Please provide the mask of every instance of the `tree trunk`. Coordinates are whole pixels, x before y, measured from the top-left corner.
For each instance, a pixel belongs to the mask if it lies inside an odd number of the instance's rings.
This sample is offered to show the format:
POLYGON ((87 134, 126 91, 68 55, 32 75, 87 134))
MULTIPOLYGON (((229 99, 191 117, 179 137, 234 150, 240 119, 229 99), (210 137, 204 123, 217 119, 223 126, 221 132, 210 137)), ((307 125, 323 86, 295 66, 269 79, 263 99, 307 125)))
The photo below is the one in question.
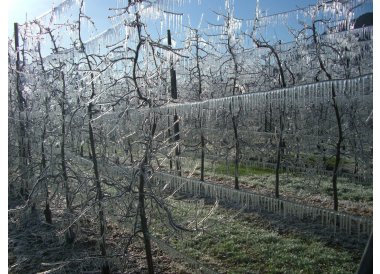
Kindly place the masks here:
MULTIPOLYGON (((90 103, 88 107, 89 120, 88 124, 89 132, 89 136, 93 168, 95 178, 96 190, 97 192, 96 197, 98 209, 98 213, 100 229, 100 244, 99 244, 102 257, 107 257, 105 237, 106 220, 104 215, 102 202, 103 198, 102 188, 101 185, 98 167, 96 152, 94 135, 92 126, 91 122, 92 118, 92 103, 90 103)), ((102 266, 102 274, 110 274, 110 269, 109 265, 107 261, 105 261, 102 266)))
MULTIPOLYGON (((61 72, 62 88, 61 105, 60 103, 61 109, 61 140, 60 144, 61 152, 61 167, 63 182, 65 190, 66 208, 68 212, 69 216, 69 225, 71 222, 71 216, 72 212, 71 207, 71 201, 67 170, 65 153, 66 131, 66 126, 65 122, 66 116, 65 106, 66 96, 66 84, 64 74, 65 73, 61 72)), ((67 231, 65 237, 67 243, 72 243, 75 239, 75 234, 71 225, 67 231)))
POLYGON ((342 128, 341 119, 338 106, 336 100, 335 86, 333 84, 332 88, 333 104, 334 111, 336 118, 338 129, 338 139, 336 145, 335 161, 332 180, 333 192, 334 210, 338 212, 338 198, 337 179, 341 157, 341 147, 343 140, 343 132, 342 128))
POLYGON ((283 119, 281 114, 280 117, 280 130, 278 143, 277 150, 277 155, 275 173, 275 197, 278 198, 279 198, 279 176, 281 165, 282 154, 283 146, 283 119))
POLYGON ((44 211, 45 219, 47 223, 52 224, 52 214, 50 208, 50 206, 48 202, 46 202, 44 211))
POLYGON ((147 159, 145 157, 143 164, 140 169, 139 182, 139 212, 141 224, 141 228, 143 235, 147 263, 148 269, 148 273, 153 274, 154 272, 154 268, 152 252, 150 240, 150 236, 149 231, 147 220, 145 212, 145 200, 144 187, 145 183, 144 174, 145 170, 144 165, 146 163, 147 159))
POLYGON ((154 272, 154 268, 152 252, 149 229, 146 215, 145 210, 145 192, 144 188, 145 184, 145 168, 149 162, 149 156, 152 149, 152 140, 154 136, 156 128, 156 122, 154 122, 152 126, 151 133, 151 138, 146 145, 145 155, 140 167, 139 182, 139 206, 138 206, 142 231, 146 255, 147 265, 148 269, 148 273, 153 274, 154 272))
POLYGON ((239 164, 240 150, 240 146, 238 136, 238 124, 234 115, 232 118, 234 134, 235 144, 235 151, 234 170, 234 187, 235 189, 239 189, 239 164))
MULTIPOLYGON (((338 105, 336 100, 336 96, 335 87, 333 83, 332 88, 332 106, 334 110, 335 115, 338 128, 338 139, 336 143, 335 152, 335 162, 333 172, 332 182, 333 192, 334 210, 338 212, 338 197, 337 180, 339 167, 340 163, 341 153, 341 147, 343 140, 343 133, 341 117, 338 105)), ((313 39, 316 49, 316 53, 320 68, 325 74, 328 80, 332 81, 332 75, 328 72, 322 59, 321 52, 320 53, 321 47, 317 38, 317 33, 316 28, 314 20, 312 24, 312 29, 313 39)))
MULTIPOLYGON (((45 221, 50 224, 52 224, 52 213, 50 209, 49 200, 49 191, 47 181, 46 179, 42 179, 46 182, 44 182, 45 192, 45 210, 44 208, 45 221)), ((43 172, 45 172, 47 164, 46 163, 46 159, 44 143, 46 135, 46 124, 44 124, 42 136, 41 153, 41 175, 39 176, 44 176, 43 172)))
POLYGON ((202 131, 201 133, 201 168, 200 181, 204 181, 205 162, 205 139, 202 131))
POLYGON ((174 117, 174 139, 176 146, 175 150, 176 166, 177 176, 181 176, 181 164, 179 156, 180 156, 180 146, 179 139, 180 141, 179 128, 179 119, 177 114, 175 114, 174 117))
POLYGON ((24 121, 25 117, 25 100, 22 93, 22 89, 20 81, 20 73, 21 69, 20 64, 19 41, 19 34, 18 23, 14 23, 15 46, 16 54, 16 86, 18 106, 19 116, 18 118, 19 122, 18 154, 19 158, 19 168, 21 175, 21 179, 20 194, 22 198, 28 198, 28 189, 27 166, 27 153, 26 130, 24 121))
MULTIPOLYGON (((100 230, 100 241, 99 245, 102 257, 104 258, 107 256, 106 247, 105 235, 106 231, 106 219, 104 215, 103 206, 102 199, 103 201, 103 195, 99 172, 97 158, 95 140, 92 124, 93 114, 93 104, 91 101, 95 96, 96 92, 94 80, 94 76, 93 72, 90 73, 91 85, 91 91, 90 102, 87 107, 88 121, 89 136, 90 148, 90 156, 92 160, 93 166, 93 170, 95 178, 96 194, 96 198, 98 210, 98 214, 100 230)), ((88 56, 81 38, 80 24, 79 25, 79 38, 80 44, 85 55, 87 65, 89 70, 92 71, 92 67, 89 56, 88 56)), ((111 273, 109 264, 107 260, 105 260, 102 265, 102 274, 107 274, 111 273)), ((81 19, 84 1, 82 0, 80 5, 79 24, 81 19)))

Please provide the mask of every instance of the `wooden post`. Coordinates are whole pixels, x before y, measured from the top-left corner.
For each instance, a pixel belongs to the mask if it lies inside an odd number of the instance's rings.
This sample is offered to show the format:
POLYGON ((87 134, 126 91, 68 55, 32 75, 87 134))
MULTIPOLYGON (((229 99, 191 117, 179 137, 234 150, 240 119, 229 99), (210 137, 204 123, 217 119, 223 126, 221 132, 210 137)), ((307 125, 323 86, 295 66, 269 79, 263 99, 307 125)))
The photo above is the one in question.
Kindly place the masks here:
MULTIPOLYGON (((180 148, 179 141, 180 137, 179 132, 179 119, 177 114, 175 112, 174 117, 174 122, 173 120, 174 126, 174 140, 177 144, 175 151, 176 161, 176 165, 177 175, 181 177, 181 167, 179 158, 180 152, 180 148)), ((178 98, 177 85, 176 76, 176 72, 174 68, 173 60, 171 58, 170 63, 170 68, 171 88, 171 95, 172 99, 176 99, 178 98)), ((167 30, 168 40, 168 44, 171 48, 172 43, 170 30, 167 30)))
POLYGON ((368 240, 366 247, 362 256, 361 261, 359 267, 357 271, 357 274, 368 274, 373 273, 373 233, 371 233, 370 237, 368 240))
MULTIPOLYGON (((171 87, 171 96, 173 99, 177 99, 178 97, 177 89, 176 76, 176 71, 174 70, 174 66, 172 58, 170 61, 170 69, 171 87)), ((167 30, 168 41, 168 45, 171 47, 172 46, 171 35, 170 30, 167 30)))

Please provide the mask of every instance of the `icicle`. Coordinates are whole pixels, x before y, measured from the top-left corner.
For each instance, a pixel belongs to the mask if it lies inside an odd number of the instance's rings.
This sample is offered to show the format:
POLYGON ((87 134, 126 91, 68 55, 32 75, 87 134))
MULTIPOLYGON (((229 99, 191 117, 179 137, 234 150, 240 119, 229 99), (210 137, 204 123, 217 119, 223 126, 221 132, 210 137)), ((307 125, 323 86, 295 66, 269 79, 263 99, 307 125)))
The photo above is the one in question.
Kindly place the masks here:
POLYGON ((358 239, 360 237, 361 233, 361 220, 363 219, 360 218, 357 223, 358 223, 358 239))
POLYGON ((351 230, 352 226, 351 228, 352 222, 352 218, 353 217, 349 216, 348 225, 348 234, 351 235, 351 230))
POLYGON ((367 228, 368 226, 367 233, 369 235, 370 235, 372 231, 372 227, 370 223, 368 223, 368 224, 367 228))
POLYGON ((323 210, 322 209, 321 215, 322 225, 324 225, 324 215, 325 211, 323 210))

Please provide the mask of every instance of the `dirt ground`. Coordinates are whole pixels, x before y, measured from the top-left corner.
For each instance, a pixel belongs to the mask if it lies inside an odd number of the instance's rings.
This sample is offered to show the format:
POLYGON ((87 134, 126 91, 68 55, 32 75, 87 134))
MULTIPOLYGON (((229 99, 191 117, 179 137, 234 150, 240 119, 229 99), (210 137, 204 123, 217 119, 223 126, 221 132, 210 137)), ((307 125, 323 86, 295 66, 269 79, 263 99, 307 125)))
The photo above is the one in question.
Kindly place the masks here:
MULTIPOLYGON (((45 222, 42 212, 37 210, 32 213, 30 209, 24 210, 10 210, 8 216, 8 273, 30 274, 33 273, 101 273, 100 269, 102 262, 98 245, 98 226, 95 220, 85 219, 81 219, 75 231, 76 235, 75 241, 71 244, 66 244, 62 230, 63 225, 60 221, 54 222, 54 219, 59 220, 63 217, 60 212, 53 209, 53 214, 58 212, 59 215, 53 216, 53 224, 51 225, 45 222)), ((140 240, 134 240, 128 249, 124 248, 129 240, 129 235, 125 233, 110 223, 107 227, 107 249, 110 255, 108 259, 112 273, 147 273, 145 258, 145 253, 140 240)), ((153 250, 155 269, 156 273, 187 273, 182 266, 174 262, 166 255, 153 243, 153 250)))
MULTIPOLYGON (((75 227, 76 238, 73 243, 67 244, 65 240, 63 230, 66 226, 63 222, 65 215, 63 208, 52 208, 53 214, 53 225, 46 223, 43 216, 42 207, 32 212, 30 208, 14 210, 23 203, 14 199, 9 199, 8 224, 8 272, 24 274, 35 273, 101 273, 100 269, 103 262, 100 256, 98 241, 99 237, 98 233, 99 229, 96 218, 92 219, 84 217, 80 219, 75 227)), ((277 231, 281 234, 294 233, 301 233, 307 237, 311 234, 317 237, 328 245, 351 250, 359 259, 368 237, 363 236, 356 238, 351 235, 339 234, 332 235, 331 231, 323 227, 317 222, 307 222, 291 218, 285 219, 278 215, 265 212, 249 212, 243 216, 249 221, 251 217, 254 222, 258 213, 269 229, 277 231)), ((144 248, 140 239, 136 237, 129 246, 130 232, 121 228, 116 224, 109 222, 107 226, 107 248, 109 256, 107 259, 111 267, 112 273, 147 273, 144 248)), ((153 243, 153 249, 155 268, 156 273, 193 273, 193 271, 169 257, 153 243)), ((361 215, 367 215, 364 209, 355 211, 361 215)), ((242 183, 242 188, 249 188, 242 183)), ((321 203, 315 199, 314 203, 321 203)), ((227 182, 217 182, 223 184, 227 182)))

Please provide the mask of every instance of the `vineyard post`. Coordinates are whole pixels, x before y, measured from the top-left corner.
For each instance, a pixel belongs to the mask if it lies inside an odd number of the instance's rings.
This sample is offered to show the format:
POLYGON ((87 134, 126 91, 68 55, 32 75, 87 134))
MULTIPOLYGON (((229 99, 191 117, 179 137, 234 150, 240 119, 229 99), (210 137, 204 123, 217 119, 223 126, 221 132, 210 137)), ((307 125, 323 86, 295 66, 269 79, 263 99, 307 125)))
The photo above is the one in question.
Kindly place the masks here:
MULTIPOLYGON (((175 113, 174 116, 173 127, 174 125, 174 140, 176 143, 175 153, 176 163, 176 167, 177 175, 181 177, 181 168, 179 156, 180 156, 180 147, 179 142, 180 138, 179 131, 179 119, 177 113, 175 113)), ((174 68, 173 58, 170 61, 170 68, 171 90, 171 98, 173 99, 177 99, 178 97, 177 87, 176 72, 174 68)), ((169 47, 172 47, 171 34, 170 30, 167 30, 168 42, 169 47)))

